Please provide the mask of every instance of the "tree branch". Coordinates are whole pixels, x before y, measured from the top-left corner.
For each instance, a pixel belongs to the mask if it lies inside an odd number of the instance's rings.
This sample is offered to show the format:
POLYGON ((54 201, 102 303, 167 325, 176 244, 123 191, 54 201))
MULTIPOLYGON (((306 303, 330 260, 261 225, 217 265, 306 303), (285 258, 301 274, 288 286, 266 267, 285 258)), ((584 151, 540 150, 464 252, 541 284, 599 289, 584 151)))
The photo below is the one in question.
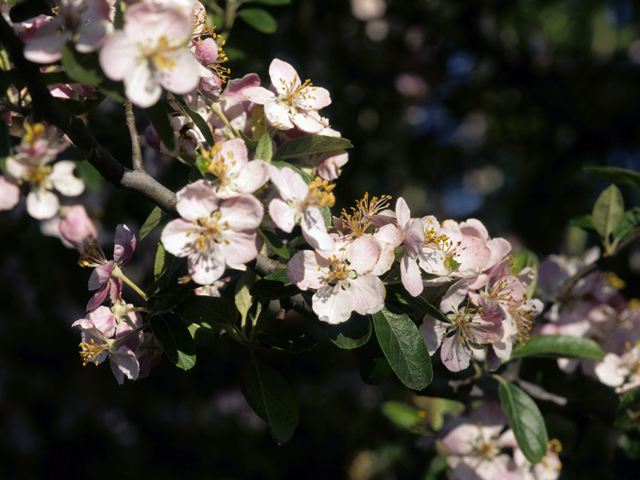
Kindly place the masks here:
POLYGON ((133 111, 133 107, 131 102, 127 100, 124 103, 127 127, 128 127, 131 139, 132 147, 132 165, 135 171, 141 172, 145 172, 145 171, 142 159, 142 154, 140 146, 139 138, 135 122, 135 116, 133 111))
POLYGON ((141 194, 166 211, 176 212, 176 198, 175 193, 166 188, 145 172, 141 171, 133 171, 125 167, 114 158, 91 134, 82 121, 69 112, 60 101, 52 97, 43 80, 38 66, 26 60, 23 54, 24 45, 4 18, 0 14, 0 39, 5 47, 17 71, 28 90, 31 96, 33 109, 40 118, 57 127, 68 136, 75 146, 90 153, 88 160, 108 182, 119 188, 124 188, 136 191, 141 194))

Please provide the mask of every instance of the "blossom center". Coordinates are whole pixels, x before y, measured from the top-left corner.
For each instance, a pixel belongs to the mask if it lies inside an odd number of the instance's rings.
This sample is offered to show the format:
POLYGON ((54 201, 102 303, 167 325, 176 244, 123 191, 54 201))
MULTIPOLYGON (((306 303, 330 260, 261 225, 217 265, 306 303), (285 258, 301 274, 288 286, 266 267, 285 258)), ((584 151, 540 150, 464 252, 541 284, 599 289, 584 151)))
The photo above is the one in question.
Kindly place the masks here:
POLYGON ((309 192, 305 201, 303 207, 309 206, 326 207, 333 207, 335 203, 335 197, 332 191, 335 187, 335 184, 331 184, 326 180, 321 179, 320 177, 316 177, 308 186, 309 192))
POLYGON ((229 243, 223 236, 222 231, 229 229, 229 228, 226 222, 219 222, 221 212, 217 211, 212 213, 210 217, 202 217, 192 223, 198 227, 194 230, 190 230, 187 232, 187 236, 195 233, 199 234, 193 243, 193 248, 201 253, 205 253, 211 247, 212 243, 229 243))
POLYGON ((334 256, 329 259, 330 263, 329 272, 324 280, 325 284, 329 284, 334 285, 339 283, 342 284, 345 282, 348 284, 348 280, 356 277, 356 273, 352 270, 348 268, 348 265, 334 256))
POLYGON ((356 208, 350 207, 353 213, 349 216, 343 208, 340 219, 343 227, 351 229, 354 235, 358 237, 362 236, 373 223, 373 217, 380 211, 388 207, 388 201, 392 198, 387 195, 383 195, 379 198, 375 196, 370 199, 366 192, 362 200, 356 200, 356 208))
POLYGON ((25 179, 33 186, 39 186, 45 188, 47 178, 51 172, 51 165, 46 165, 44 166, 30 166, 26 174, 25 179))
POLYGON ((89 241, 85 242, 84 249, 79 259, 78 264, 82 267, 88 267, 86 266, 96 267, 107 263, 107 260, 103 250, 99 243, 97 239, 91 239, 90 243, 89 241))
POLYGON ((84 342, 80 343, 81 350, 80 355, 83 361, 83 366, 85 366, 89 363, 94 363, 97 367, 99 357, 110 347, 106 344, 95 344, 94 338, 89 342, 84 342))
POLYGON ((221 151, 221 144, 217 143, 211 150, 205 154, 205 157, 211 158, 206 163, 208 171, 219 178, 221 185, 227 185, 230 181, 229 171, 235 166, 236 162, 233 151, 227 151, 226 156, 221 151))
POLYGON ((156 70, 171 70, 175 67, 176 63, 173 57, 173 54, 180 45, 172 45, 164 35, 160 37, 155 45, 142 46, 142 55, 152 63, 156 70))
POLYGON ((311 94, 317 89, 315 87, 311 88, 313 84, 311 83, 310 79, 305 80, 305 82, 301 83, 297 73, 292 81, 288 82, 282 78, 279 79, 285 93, 282 100, 287 104, 291 106, 294 101, 297 97, 304 101, 310 99, 315 101, 315 97, 311 94))

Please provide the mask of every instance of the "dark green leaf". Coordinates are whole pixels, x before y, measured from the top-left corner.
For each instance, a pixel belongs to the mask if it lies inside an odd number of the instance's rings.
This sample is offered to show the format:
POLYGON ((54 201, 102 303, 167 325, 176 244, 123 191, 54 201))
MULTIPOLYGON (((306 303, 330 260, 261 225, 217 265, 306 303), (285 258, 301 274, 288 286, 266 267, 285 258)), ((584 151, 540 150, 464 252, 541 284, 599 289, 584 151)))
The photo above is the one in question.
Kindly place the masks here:
POLYGON ((372 337, 365 345, 360 348, 353 350, 354 354, 358 357, 359 365, 359 370, 360 376, 364 382, 370 385, 377 385, 383 382, 389 375, 392 371, 391 367, 388 362, 375 337, 372 337))
POLYGON ((384 308, 372 316, 376 334, 380 346, 393 370, 405 386, 414 390, 421 390, 431 383, 433 376, 431 361, 426 344, 422 335, 416 326, 406 314, 396 314, 384 308))
POLYGON ((636 389, 622 396, 616 414, 616 425, 623 430, 627 430, 636 429, 640 422, 640 390, 636 389))
POLYGON ((333 226, 333 219, 330 208, 328 206, 324 206, 319 208, 320 211, 323 217, 323 220, 325 224, 328 228, 333 226))
POLYGON ((290 353, 300 353, 311 349, 317 345, 317 341, 311 336, 304 332, 290 328, 282 328, 272 330, 259 332, 255 337, 262 345, 290 353))
POLYGON ((258 140, 253 140, 248 137, 244 132, 240 131, 238 131, 239 134, 245 143, 246 146, 249 151, 255 151, 259 142, 258 140))
POLYGON ((286 285, 292 284, 292 283, 287 276, 287 272, 286 268, 282 268, 282 269, 276 271, 269 274, 263 279, 267 280, 278 281, 283 283, 286 285))
POLYGON ((569 225, 580 228, 586 231, 595 231, 596 229, 590 214, 587 214, 576 217, 571 218, 569 221, 569 225))
POLYGON ((209 146, 213 147, 215 143, 214 137, 210 126, 202 117, 199 113, 193 110, 187 103, 181 95, 173 94, 176 99, 180 105, 185 111, 199 129, 206 141, 209 146))
POLYGON ((273 146, 271 138, 266 131, 260 139, 256 148, 255 159, 260 159, 266 162, 271 162, 273 155, 273 146))
POLYGON ((97 85, 103 79, 98 60, 98 55, 94 53, 88 54, 83 54, 79 53, 68 43, 63 47, 61 61, 63 66, 68 77, 78 83, 89 85, 97 85))
POLYGON ((161 344, 165 353, 171 362, 187 371, 195 365, 196 358, 195 343, 186 325, 176 316, 172 314, 162 314, 164 315, 155 316, 150 319, 149 323, 154 334, 157 339, 161 344))
POLYGON ((151 212, 145 221, 140 229, 139 238, 141 240, 147 236, 162 220, 166 216, 166 212, 161 208, 156 206, 151 212))
POLYGON ((370 338, 372 331, 371 323, 368 317, 353 313, 348 321, 334 325, 328 324, 323 324, 330 339, 336 345, 341 348, 351 350, 363 346, 370 338))
POLYGON ((292 390, 284 378, 279 372, 268 365, 256 362, 245 367, 242 373, 241 390, 247 401, 256 413, 268 423, 273 437, 279 444, 283 444, 290 440, 298 424, 299 418, 299 407, 292 390))
POLYGON ((238 316, 238 310, 234 302, 222 297, 209 297, 201 296, 183 310, 181 315, 183 319, 193 323, 199 324, 203 322, 221 324, 235 324, 238 316))
POLYGON ((630 185, 637 190, 636 191, 640 192, 640 173, 633 171, 615 167, 588 166, 584 168, 585 171, 603 176, 616 183, 630 185))
POLYGON ((161 140, 169 151, 175 150, 176 145, 176 140, 173 128, 169 119, 169 117, 164 105, 164 102, 161 100, 153 106, 145 109, 145 111, 149 119, 161 140))
POLYGON ((277 28, 277 21, 266 11, 262 9, 252 8, 248 9, 244 9, 238 12, 237 16, 255 29, 263 33, 270 34, 274 33, 277 28))
POLYGON ((388 401, 383 403, 381 410, 386 417, 398 427, 414 433, 416 426, 422 422, 424 418, 424 413, 419 409, 412 405, 407 404, 403 402, 393 401, 388 401))
POLYGON ((105 77, 98 86, 98 91, 102 94, 109 97, 119 103, 126 101, 126 96, 124 92, 124 87, 122 82, 117 82, 109 79, 105 77))
POLYGON ((310 135, 290 140, 279 147, 275 153, 274 157, 278 159, 283 159, 294 158, 308 155, 352 148, 353 146, 350 141, 344 138, 316 135, 310 135))
POLYGON ((87 160, 86 160, 76 162, 76 169, 79 176, 84 179, 87 190, 93 192, 101 192, 105 186, 105 180, 95 167, 87 160))
POLYGON ((627 459, 636 461, 640 461, 640 439, 637 432, 631 433, 627 434, 622 434, 618 439, 616 446, 624 455, 627 459))
POLYGON ((501 379, 499 389, 500 400, 509 420, 510 425, 513 431, 519 447, 526 458, 533 464, 539 463, 547 452, 548 436, 544 420, 537 405, 529 395, 514 385, 501 379))
POLYGON ((523 345, 512 351, 511 359, 519 358, 527 356, 548 356, 566 358, 595 359, 598 360, 604 358, 605 353, 597 343, 590 339, 586 338, 558 335, 536 335, 527 340, 523 345))
POLYGON ((279 280, 272 280, 262 279, 253 284, 250 290, 251 295, 260 297, 267 300, 274 300, 284 298, 288 298, 292 296, 297 295, 300 291, 297 286, 291 283, 285 284, 279 280))
POLYGON ((616 186, 612 184, 601 193, 594 206, 592 214, 592 219, 595 229, 604 239, 608 240, 610 235, 614 230, 616 226, 619 222, 624 212, 624 203, 621 192, 616 186))
POLYGON ((625 211, 622 217, 616 226, 613 232, 614 238, 621 240, 625 238, 629 235, 640 226, 640 207, 634 207, 633 209, 625 211))
POLYGON ((258 229, 258 232, 272 250, 281 257, 285 259, 290 259, 290 254, 287 248, 275 233, 269 230, 258 229))
POLYGON ((115 29, 123 29, 124 23, 124 15, 122 10, 123 6, 122 2, 116 1, 115 6, 114 4, 115 10, 114 25, 115 29))
POLYGON ((41 78, 47 86, 72 84, 75 83, 65 72, 59 71, 61 72, 45 72, 41 74, 41 78))
POLYGON ((424 314, 447 323, 451 323, 448 317, 437 308, 421 296, 413 297, 400 285, 392 285, 388 287, 388 293, 395 295, 396 299, 400 301, 401 303, 412 306, 424 314))
POLYGON ((193 285, 183 284, 175 284, 170 282, 168 276, 162 275, 147 288, 147 295, 151 295, 147 304, 149 309, 153 311, 160 312, 173 309, 189 295, 193 293, 193 285))
POLYGON ((165 270, 165 263, 166 253, 162 243, 158 243, 155 259, 154 268, 154 278, 157 279, 165 270))

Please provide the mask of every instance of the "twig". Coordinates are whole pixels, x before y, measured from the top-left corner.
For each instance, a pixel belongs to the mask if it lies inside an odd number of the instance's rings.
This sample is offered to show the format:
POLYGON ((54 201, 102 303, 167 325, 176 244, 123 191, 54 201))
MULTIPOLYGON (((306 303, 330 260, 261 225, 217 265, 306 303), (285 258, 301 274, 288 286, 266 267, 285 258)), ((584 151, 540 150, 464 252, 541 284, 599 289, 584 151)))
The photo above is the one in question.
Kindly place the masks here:
POLYGON ((42 78, 38 66, 26 60, 23 54, 24 45, 4 18, 0 14, 0 39, 5 47, 17 71, 21 77, 31 96, 33 108, 40 118, 57 127, 68 136, 75 146, 86 151, 90 152, 89 161, 107 181, 117 187, 130 189, 142 194, 154 203, 167 211, 172 213, 176 211, 176 195, 145 172, 133 171, 125 167, 117 161, 113 157, 90 133, 82 121, 69 112, 59 100, 51 96, 42 78))
POLYGON ((141 172, 145 172, 145 171, 142 159, 142 154, 138 134, 135 123, 135 116, 133 111, 133 107, 131 102, 127 100, 124 103, 126 117, 126 121, 130 134, 132 146, 132 165, 135 171, 141 172))

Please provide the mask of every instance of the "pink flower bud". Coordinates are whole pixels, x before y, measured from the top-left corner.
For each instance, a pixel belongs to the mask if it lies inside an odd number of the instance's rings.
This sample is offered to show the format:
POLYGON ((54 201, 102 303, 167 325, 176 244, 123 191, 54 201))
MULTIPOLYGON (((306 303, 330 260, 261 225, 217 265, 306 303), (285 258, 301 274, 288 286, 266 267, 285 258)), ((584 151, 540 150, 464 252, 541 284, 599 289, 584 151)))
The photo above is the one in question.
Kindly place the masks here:
POLYGON ((78 250, 83 252, 85 240, 91 239, 97 237, 97 231, 93 223, 89 217, 83 205, 75 205, 69 208, 59 224, 59 228, 61 236, 78 250))

